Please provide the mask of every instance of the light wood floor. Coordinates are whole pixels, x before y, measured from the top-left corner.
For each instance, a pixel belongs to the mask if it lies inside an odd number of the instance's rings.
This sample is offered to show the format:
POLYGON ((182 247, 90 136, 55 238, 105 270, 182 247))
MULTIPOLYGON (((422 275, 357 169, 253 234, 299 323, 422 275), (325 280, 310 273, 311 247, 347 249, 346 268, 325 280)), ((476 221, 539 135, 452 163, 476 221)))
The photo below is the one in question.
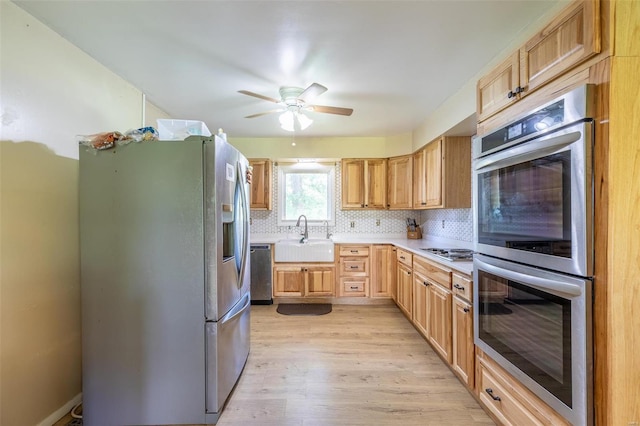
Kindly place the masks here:
MULTIPOLYGON (((219 421, 218 426, 255 426, 372 425, 495 425, 454 375, 394 305, 374 306, 333 305, 333 313, 321 316, 287 316, 278 314, 274 306, 252 306, 251 352, 245 369, 219 421)), ((61 421, 56 426, 66 425, 61 421)))

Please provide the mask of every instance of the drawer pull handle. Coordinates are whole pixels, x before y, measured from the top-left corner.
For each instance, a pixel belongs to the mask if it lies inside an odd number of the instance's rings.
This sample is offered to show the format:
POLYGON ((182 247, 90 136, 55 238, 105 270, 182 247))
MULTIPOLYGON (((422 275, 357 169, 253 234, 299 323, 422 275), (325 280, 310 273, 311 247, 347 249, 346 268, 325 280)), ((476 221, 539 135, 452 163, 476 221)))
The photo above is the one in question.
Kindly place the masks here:
POLYGON ((494 401, 501 401, 501 399, 499 396, 495 396, 493 393, 493 390, 490 388, 486 388, 485 391, 494 401))
POLYGON ((350 289, 353 290, 358 290, 358 287, 356 286, 351 286, 350 289))
POLYGON ((454 288, 458 289, 462 291, 466 290, 465 289, 464 287, 458 284, 454 284, 454 288))
POLYGON ((400 259, 405 260, 405 257, 404 256, 400 256, 400 259))
POLYGON ((350 269, 357 269, 360 267, 356 266, 350 266, 350 269))
POLYGON ((350 250, 351 253, 356 253, 356 254, 360 252, 357 250, 350 250))

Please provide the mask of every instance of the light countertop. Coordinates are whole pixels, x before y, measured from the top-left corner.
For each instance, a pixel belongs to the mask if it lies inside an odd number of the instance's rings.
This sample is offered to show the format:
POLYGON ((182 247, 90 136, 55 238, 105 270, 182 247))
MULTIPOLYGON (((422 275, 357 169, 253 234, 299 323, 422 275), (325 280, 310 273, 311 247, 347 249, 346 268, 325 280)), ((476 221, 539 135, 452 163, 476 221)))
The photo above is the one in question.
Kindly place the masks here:
MULTIPOLYGON (((422 239, 417 240, 407 239, 405 235, 373 234, 340 234, 330 237, 337 244, 390 244, 413 253, 420 256, 437 262, 452 269, 472 276, 473 268, 473 262, 469 261, 452 261, 446 260, 421 250, 423 248, 456 248, 473 249, 473 243, 469 242, 436 237, 426 236, 422 239)), ((250 244, 273 244, 281 239, 299 238, 298 234, 250 234, 250 244)), ((310 238, 324 238, 324 236, 316 235, 310 235, 310 238)))

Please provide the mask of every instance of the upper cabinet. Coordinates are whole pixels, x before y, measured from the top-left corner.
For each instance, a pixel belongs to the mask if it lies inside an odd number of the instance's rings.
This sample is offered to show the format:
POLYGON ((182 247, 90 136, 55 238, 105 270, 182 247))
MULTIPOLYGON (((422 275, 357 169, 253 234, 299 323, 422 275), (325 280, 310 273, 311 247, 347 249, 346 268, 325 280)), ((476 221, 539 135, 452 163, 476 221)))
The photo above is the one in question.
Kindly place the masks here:
POLYGON ((600 52, 601 45, 599 4, 597 0, 577 0, 560 13, 553 21, 525 43, 520 49, 487 74, 479 79, 477 86, 477 115, 480 122, 500 111, 512 103, 518 100, 600 52))
POLYGON ((268 159, 250 159, 249 162, 250 166, 253 167, 252 179, 250 195, 250 208, 260 210, 271 210, 271 200, 272 162, 268 159))
POLYGON ((413 209, 452 208, 469 208, 471 204, 471 142, 470 137, 455 137, 443 136, 431 142, 413 155, 413 209))
POLYGON ((388 163, 388 201, 387 206, 389 209, 408 210, 413 208, 412 198, 413 164, 413 158, 411 154, 404 156, 389 158, 388 163))
POLYGON ((386 209, 387 200, 387 159, 342 159, 342 209, 386 209))

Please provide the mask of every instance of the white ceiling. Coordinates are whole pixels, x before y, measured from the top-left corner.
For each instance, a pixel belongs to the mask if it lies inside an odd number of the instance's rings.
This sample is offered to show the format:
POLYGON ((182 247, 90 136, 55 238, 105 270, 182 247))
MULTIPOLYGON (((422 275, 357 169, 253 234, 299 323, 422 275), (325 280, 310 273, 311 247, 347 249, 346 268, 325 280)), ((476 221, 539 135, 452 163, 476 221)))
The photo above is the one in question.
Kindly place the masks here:
POLYGON ((317 104, 353 108, 355 113, 349 117, 311 112, 314 124, 298 136, 385 136, 409 132, 507 46, 516 34, 554 5, 557 0, 327 1, 157 0, 147 1, 51 0, 43 1, 25 0, 16 3, 101 63, 143 91, 147 99, 175 118, 201 120, 212 130, 223 127, 228 134, 237 137, 274 137, 291 135, 279 127, 277 113, 251 119, 244 116, 273 109, 278 105, 237 93, 244 89, 277 99, 279 86, 307 86, 316 81, 330 89, 315 100, 317 104))

